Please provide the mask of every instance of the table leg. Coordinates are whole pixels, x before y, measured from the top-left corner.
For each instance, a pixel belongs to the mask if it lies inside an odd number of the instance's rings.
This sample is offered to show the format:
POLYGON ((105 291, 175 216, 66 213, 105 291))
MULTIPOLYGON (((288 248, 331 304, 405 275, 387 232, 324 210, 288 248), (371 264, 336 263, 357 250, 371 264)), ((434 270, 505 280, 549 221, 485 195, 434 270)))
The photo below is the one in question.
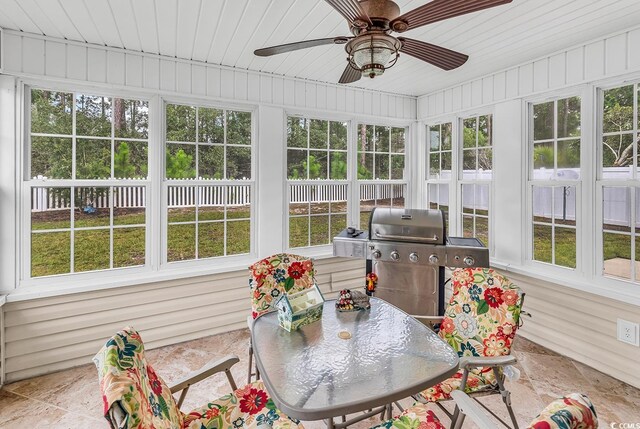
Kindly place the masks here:
POLYGON ((327 420, 327 429, 334 429, 335 427, 333 417, 332 417, 327 420))

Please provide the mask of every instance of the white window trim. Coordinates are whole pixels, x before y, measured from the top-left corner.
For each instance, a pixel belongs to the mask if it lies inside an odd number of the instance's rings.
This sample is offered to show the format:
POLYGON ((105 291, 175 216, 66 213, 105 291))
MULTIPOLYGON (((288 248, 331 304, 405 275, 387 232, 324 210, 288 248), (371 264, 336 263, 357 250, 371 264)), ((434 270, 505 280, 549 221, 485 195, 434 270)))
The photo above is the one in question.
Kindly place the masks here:
MULTIPOLYGON (((257 138, 257 106, 249 107, 245 106, 241 107, 230 104, 180 97, 160 97, 161 112, 157 117, 161 118, 161 127, 158 131, 160 138, 159 145, 162 149, 162 155, 166 149, 166 105, 171 104, 193 106, 200 108, 211 108, 221 110, 241 111, 251 113, 252 118, 251 133, 251 166, 252 176, 250 180, 204 180, 198 179, 192 180, 166 179, 165 157, 160 154, 160 167, 157 176, 160 182, 161 195, 160 199, 161 209, 159 214, 161 227, 160 238, 161 250, 160 255, 160 270, 169 270, 173 267, 184 267, 184 269, 193 269, 204 264, 211 265, 232 263, 236 260, 243 262, 248 266, 257 258, 257 210, 256 198, 258 194, 256 136, 257 138), (167 203, 169 187, 190 186, 226 186, 228 185, 249 185, 251 197, 250 222, 250 251, 246 254, 217 256, 219 257, 202 258, 168 262, 168 216, 167 203)), ((225 217, 224 224, 225 232, 227 228, 227 221, 225 217)), ((196 243, 197 239, 198 223, 196 220, 196 243)))
MULTIPOLYGON (((404 207, 407 208, 413 207, 413 190, 411 184, 411 166, 410 161, 413 157, 413 149, 416 143, 412 141, 411 124, 406 122, 402 123, 384 120, 354 120, 353 135, 354 140, 350 142, 351 144, 353 156, 353 176, 352 198, 354 201, 354 225, 364 230, 368 229, 368 225, 360 225, 360 189, 361 185, 405 185, 404 207), (404 175, 403 179, 358 179, 357 173, 358 165, 357 159, 358 153, 358 140, 359 136, 358 129, 360 125, 379 127, 404 128, 405 145, 404 150, 404 175)), ((368 151, 375 156, 376 152, 368 151)), ((390 146, 388 154, 392 154, 390 146)), ((373 173, 375 177, 375 166, 373 173)))
MULTIPOLYGON (((424 121, 422 125, 425 131, 425 135, 421 143, 425 148, 421 158, 423 162, 420 167, 424 172, 424 179, 422 183, 423 188, 422 193, 425 197, 425 207, 429 209, 430 205, 429 185, 440 185, 444 184, 448 185, 448 199, 449 203, 448 212, 449 221, 446 226, 447 236, 456 236, 458 233, 458 218, 456 212, 458 207, 456 190, 457 180, 458 157, 456 153, 456 142, 459 133, 458 116, 444 116, 430 120, 424 121), (435 126, 446 124, 451 122, 451 178, 447 180, 440 178, 434 179, 430 178, 430 141, 429 128, 435 126)), ((442 151, 437 152, 442 154, 442 151)))
MULTIPOLYGON (((495 254, 494 223, 492 214, 494 210, 494 183, 493 174, 491 180, 466 180, 462 179, 463 140, 464 134, 463 120, 469 118, 490 115, 495 124, 493 105, 479 109, 468 110, 457 112, 453 115, 440 116, 425 120, 421 123, 426 134, 423 140, 424 153, 420 156, 424 163, 421 167, 425 180, 421 181, 423 187, 422 194, 426 196, 425 201, 425 207, 429 207, 429 185, 449 184, 449 223, 446 228, 449 236, 463 236, 462 195, 462 185, 467 184, 489 185, 489 249, 490 259, 495 254), (429 179, 430 159, 429 127, 443 124, 452 123, 452 171, 450 180, 436 179, 429 179)), ((494 148, 494 138, 492 134, 492 164, 496 166, 496 160, 494 148)))
MULTIPOLYGON (((488 229, 488 247, 490 258, 495 255, 494 236, 494 218, 493 214, 494 206, 494 175, 493 170, 496 163, 495 157, 493 128, 494 126, 494 116, 493 109, 489 109, 479 112, 476 111, 465 114, 463 113, 457 116, 458 130, 457 140, 458 147, 456 154, 458 167, 456 171, 457 184, 456 195, 456 209, 458 220, 457 230, 458 235, 463 236, 464 232, 463 198, 463 185, 475 185, 488 186, 489 190, 488 229), (475 118, 477 122, 476 126, 477 130, 479 126, 479 118, 482 116, 490 116, 492 121, 491 142, 490 148, 492 155, 492 176, 490 180, 468 179, 463 179, 464 157, 464 125, 463 121, 466 119, 475 118)), ((475 146, 476 156, 481 147, 475 146)), ((477 216, 474 212, 474 229, 477 216)), ((487 245, 487 243, 482 244, 487 245)))
MULTIPOLYGON (((30 113, 31 89, 46 89, 74 94, 72 112, 75 112, 75 94, 91 94, 96 93, 106 97, 114 97, 147 101, 149 105, 149 118, 151 114, 151 98, 147 95, 135 93, 124 95, 124 91, 113 91, 75 85, 73 90, 65 86, 35 81, 25 81, 19 80, 18 84, 21 109, 19 113, 21 124, 16 141, 16 150, 20 155, 20 162, 17 169, 17 183, 21 190, 19 223, 18 227, 19 269, 19 288, 52 284, 62 288, 72 279, 82 282, 93 281, 97 276, 106 279, 139 275, 152 271, 149 252, 150 244, 150 230, 149 201, 151 197, 151 180, 152 168, 148 161, 148 179, 133 180, 113 179, 102 180, 82 179, 50 179, 42 180, 34 179, 28 174, 30 157, 25 154, 31 149, 26 146, 27 139, 30 135, 31 118, 30 113), (39 277, 31 277, 31 190, 36 187, 59 187, 63 188, 102 187, 110 188, 129 185, 144 187, 147 200, 147 206, 145 212, 145 266, 126 267, 68 273, 39 277)), ((74 197, 71 201, 70 237, 72 246, 74 242, 74 197)), ((149 123, 147 140, 150 162, 153 150, 151 142, 152 136, 151 128, 149 123)), ((71 136, 75 139, 76 134, 75 118, 71 136)), ((72 158, 72 176, 75 171, 75 156, 72 158)), ((71 254, 70 259, 70 270, 73 266, 74 260, 71 254)), ((113 225, 109 224, 108 230, 113 231, 113 225)), ((110 193, 110 200, 114 196, 110 193)))
MULTIPOLYGON (((256 259, 258 228, 256 214, 256 203, 258 192, 257 138, 258 106, 252 103, 239 103, 220 101, 205 97, 192 96, 186 97, 170 95, 164 97, 156 92, 116 89, 80 84, 63 83, 41 79, 24 78, 16 80, 16 119, 17 129, 15 145, 17 154, 15 162, 17 187, 21 190, 18 203, 16 227, 18 231, 16 246, 17 260, 17 288, 9 290, 8 301, 18 301, 64 294, 91 291, 166 281, 191 277, 234 272, 244 269, 256 259), (29 101, 31 87, 63 92, 91 94, 148 101, 149 107, 148 142, 149 146, 148 179, 135 181, 135 185, 147 187, 145 266, 129 267, 29 278, 24 275, 30 268, 30 225, 31 202, 25 179, 29 160, 25 155, 27 149, 25 145, 26 137, 30 134, 29 101), (247 182, 252 182, 251 227, 251 253, 204 259, 163 263, 166 258, 166 199, 164 173, 164 141, 165 103, 196 105, 221 109, 252 112, 252 180, 247 182)), ((74 184, 49 179, 42 182, 42 186, 62 186, 66 187, 91 186, 108 187, 126 184, 116 178, 107 182, 74 179, 74 184)), ((217 181, 208 185, 225 184, 217 181)))
POLYGON ((405 186, 405 207, 412 207, 413 200, 412 196, 411 173, 412 167, 409 163, 416 143, 413 138, 412 126, 416 121, 411 121, 362 115, 336 114, 308 109, 285 109, 283 128, 284 132, 283 151, 284 168, 283 175, 283 191, 285 196, 283 208, 283 239, 285 250, 309 257, 320 258, 333 257, 333 244, 291 248, 289 244, 289 216, 290 184, 346 184, 348 188, 347 215, 347 226, 352 226, 367 229, 368 225, 360 225, 360 184, 401 184, 405 186), (322 181, 308 180, 289 180, 287 170, 287 135, 286 130, 288 117, 297 117, 347 123, 347 179, 322 181), (366 180, 357 180, 358 126, 360 124, 400 128, 405 128, 405 150, 404 179, 366 180))
MULTIPOLYGON (((523 244, 524 266, 538 267, 560 276, 567 272, 574 273, 581 273, 586 266, 595 265, 585 260, 587 252, 583 252, 583 244, 588 242, 592 235, 587 229, 585 215, 588 211, 584 201, 589 197, 585 194, 590 187, 583 184, 591 182, 590 178, 592 174, 592 146, 594 141, 592 127, 590 121, 592 110, 588 107, 591 100, 587 85, 581 85, 557 91, 524 99, 525 121, 524 125, 526 148, 523 163, 526 167, 525 191, 526 197, 525 209, 523 215, 525 228, 525 236, 523 244), (533 161, 534 142, 533 129, 533 105, 548 102, 554 102, 554 132, 552 140, 557 143, 557 106, 556 101, 576 96, 581 98, 580 166, 580 178, 575 180, 560 180, 554 175, 550 180, 532 180, 534 168, 533 161), (543 187, 554 186, 572 186, 576 188, 576 269, 539 261, 533 259, 533 186, 543 187)), ((554 151, 554 172, 557 164, 557 151, 554 151)))
MULTIPOLYGON (((602 161, 603 120, 602 113, 604 106, 604 91, 634 84, 634 107, 633 116, 635 125, 631 135, 635 138, 640 132, 640 120, 638 116, 640 112, 640 76, 635 77, 615 82, 610 80, 602 85, 595 85, 593 92, 596 119, 595 124, 595 135, 594 142, 596 146, 596 170, 592 181, 595 188, 595 224, 600 232, 594 236, 595 257, 596 261, 594 276, 604 282, 614 284, 620 284, 640 290, 640 280, 637 280, 638 276, 635 265, 630 263, 632 269, 630 279, 616 278, 604 274, 604 242, 602 233, 604 229, 603 208, 603 187, 622 187, 630 189, 630 201, 631 205, 630 216, 630 237, 635 234, 636 240, 640 240, 640 235, 636 231, 635 224, 638 214, 635 209, 637 196, 636 190, 640 189, 640 161, 636 165, 631 178, 620 180, 602 179, 603 165, 602 161)), ((637 261, 636 246, 631 246, 631 261, 637 261)), ((640 150, 634 144, 634 160, 640 155, 640 150)))

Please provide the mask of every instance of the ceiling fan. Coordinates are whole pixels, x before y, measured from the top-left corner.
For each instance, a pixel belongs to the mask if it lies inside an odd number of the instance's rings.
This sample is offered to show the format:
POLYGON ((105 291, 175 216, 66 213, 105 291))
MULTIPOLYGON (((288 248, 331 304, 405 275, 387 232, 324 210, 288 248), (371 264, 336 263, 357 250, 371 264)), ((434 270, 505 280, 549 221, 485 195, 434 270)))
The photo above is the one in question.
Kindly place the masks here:
POLYGON ((353 83, 363 76, 374 77, 383 74, 385 70, 395 65, 401 52, 446 70, 452 70, 464 64, 469 59, 467 55, 425 42, 408 38, 391 36, 392 32, 400 33, 442 20, 508 3, 513 0, 435 0, 401 15, 399 6, 393 0, 325 0, 348 21, 353 36, 341 36, 297 42, 259 49, 253 53, 258 56, 269 56, 317 46, 332 44, 344 44, 348 63, 338 83, 353 83))

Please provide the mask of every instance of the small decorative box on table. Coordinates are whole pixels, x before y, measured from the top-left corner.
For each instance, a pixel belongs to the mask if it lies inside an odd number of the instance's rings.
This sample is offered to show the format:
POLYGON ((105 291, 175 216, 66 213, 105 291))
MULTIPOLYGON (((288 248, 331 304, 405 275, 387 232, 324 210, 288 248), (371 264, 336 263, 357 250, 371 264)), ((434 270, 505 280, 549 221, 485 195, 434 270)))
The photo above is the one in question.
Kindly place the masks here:
POLYGON ((281 327, 290 332, 297 329, 302 326, 320 320, 322 316, 323 308, 324 298, 317 285, 294 294, 285 294, 280 297, 275 305, 278 311, 278 320, 281 327))

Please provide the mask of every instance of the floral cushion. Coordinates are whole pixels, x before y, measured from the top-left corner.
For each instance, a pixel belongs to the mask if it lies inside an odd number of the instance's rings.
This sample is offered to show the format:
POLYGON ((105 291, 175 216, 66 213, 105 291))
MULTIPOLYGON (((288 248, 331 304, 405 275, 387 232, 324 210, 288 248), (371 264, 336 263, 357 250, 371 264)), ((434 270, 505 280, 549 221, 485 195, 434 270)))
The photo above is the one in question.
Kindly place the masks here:
MULTIPOLYGON (((509 355, 518 326, 522 302, 522 294, 519 288, 503 276, 488 268, 466 268, 454 270, 452 274, 453 294, 447 306, 439 332, 440 337, 455 349, 460 357, 471 356, 496 356, 509 355)), ((454 377, 420 393, 416 398, 431 401, 450 399, 449 392, 460 386, 461 370, 454 377)), ((475 391, 492 386, 495 382, 493 371, 488 368, 482 368, 473 371, 469 378, 467 392, 475 391), (479 387, 473 386, 474 382, 479 387)))
POLYGON ((262 381, 258 381, 247 385, 233 392, 192 411, 185 416, 184 429, 230 429, 241 428, 250 429, 265 425, 280 429, 303 428, 299 423, 289 418, 278 410, 273 402, 268 396, 262 381))
POLYGON ((577 393, 573 393, 552 402, 529 424, 528 428, 533 429, 597 429, 598 425, 597 416, 593 405, 587 396, 577 393))
POLYGON ((254 319, 264 313, 271 311, 276 300, 282 293, 295 293, 313 286, 315 282, 315 272, 312 260, 306 257, 283 253, 270 256, 255 263, 249 267, 250 273, 249 285, 252 293, 252 315, 254 319))
POLYGON ((405 410, 401 415, 373 427, 370 429, 388 429, 392 428, 405 429, 410 429, 414 428, 421 429, 445 429, 445 427, 439 420, 433 411, 427 409, 425 405, 417 404, 416 405, 405 410))
POLYGON ((110 339, 93 359, 98 370, 104 406, 103 413, 109 422, 115 427, 110 418, 109 412, 113 405, 119 406, 125 414, 125 429, 142 429, 153 428, 158 429, 181 428, 183 424, 183 415, 179 410, 169 389, 162 379, 158 377, 151 366, 147 365, 144 355, 144 346, 139 334, 131 328, 125 328, 110 339))
POLYGON ((146 362, 144 355, 144 347, 139 334, 131 328, 126 328, 112 337, 95 357, 94 361, 98 369, 104 405, 103 413, 113 428, 118 427, 111 419, 110 412, 112 407, 121 409, 124 414, 124 429, 220 429, 253 428, 263 425, 271 426, 277 429, 303 429, 302 425, 278 411, 266 392, 263 383, 259 381, 243 387, 185 415, 179 409, 168 387, 146 362))
MULTIPOLYGON (((426 389, 419 393, 418 398, 428 402, 433 402, 450 399, 451 392, 460 388, 462 380, 463 371, 459 370, 454 376, 430 388, 426 389)), ((490 368, 475 368, 469 372, 465 390, 468 393, 492 389, 497 387, 494 371, 490 368)))

